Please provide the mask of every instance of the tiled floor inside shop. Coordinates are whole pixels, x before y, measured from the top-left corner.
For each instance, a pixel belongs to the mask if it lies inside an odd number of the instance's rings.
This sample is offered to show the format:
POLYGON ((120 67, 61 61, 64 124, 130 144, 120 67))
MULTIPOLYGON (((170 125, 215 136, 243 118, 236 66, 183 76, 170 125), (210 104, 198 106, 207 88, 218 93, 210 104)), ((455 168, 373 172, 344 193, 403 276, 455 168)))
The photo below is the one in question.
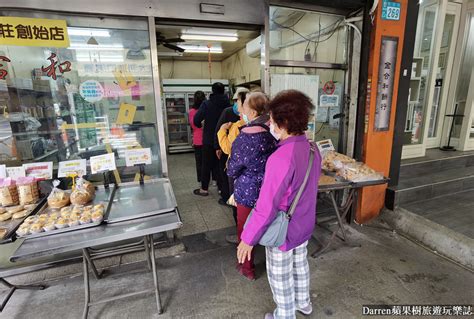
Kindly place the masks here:
POLYGON ((232 216, 232 211, 230 207, 219 205, 217 202, 219 198, 217 186, 210 186, 210 196, 206 197, 193 195, 193 190, 201 186, 197 181, 194 156, 193 152, 184 154, 168 155, 169 175, 178 204, 181 217, 185 226, 176 233, 181 237, 194 234, 207 232, 208 231, 236 226, 232 216))

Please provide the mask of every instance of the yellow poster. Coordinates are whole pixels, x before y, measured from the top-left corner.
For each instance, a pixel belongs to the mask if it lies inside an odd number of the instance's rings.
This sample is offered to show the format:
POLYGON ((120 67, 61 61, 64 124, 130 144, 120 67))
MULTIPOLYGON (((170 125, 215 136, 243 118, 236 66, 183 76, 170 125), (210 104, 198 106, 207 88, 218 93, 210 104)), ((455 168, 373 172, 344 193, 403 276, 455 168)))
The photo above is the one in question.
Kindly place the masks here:
POLYGON ((116 123, 117 125, 132 124, 133 122, 136 111, 136 106, 132 104, 122 103, 120 106, 118 115, 116 123))
POLYGON ((67 24, 65 20, 38 19, 34 18, 14 17, 7 17, 3 16, 0 20, 0 45, 32 46, 47 47, 62 47, 67 48, 70 44, 67 29, 67 24))

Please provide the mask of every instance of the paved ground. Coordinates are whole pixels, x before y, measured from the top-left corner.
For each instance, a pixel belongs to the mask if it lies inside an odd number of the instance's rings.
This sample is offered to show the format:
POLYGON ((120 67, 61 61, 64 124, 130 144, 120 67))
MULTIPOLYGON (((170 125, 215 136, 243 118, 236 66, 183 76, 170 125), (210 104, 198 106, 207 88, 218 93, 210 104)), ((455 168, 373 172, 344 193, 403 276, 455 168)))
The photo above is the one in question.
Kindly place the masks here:
MULTIPOLYGON (((361 318, 361 306, 365 304, 453 304, 472 303, 474 296, 473 286, 474 280, 473 274, 392 232, 377 228, 355 226, 350 231, 351 246, 344 246, 338 243, 327 253, 316 259, 310 258, 311 278, 311 292, 316 311, 311 318, 361 318)), ((153 295, 149 295, 97 306, 92 309, 90 318, 261 318, 263 314, 273 308, 272 298, 265 275, 262 250, 256 255, 260 277, 254 283, 243 279, 234 270, 235 247, 225 244, 224 236, 229 230, 216 231, 183 237, 183 242, 188 248, 188 252, 179 256, 158 259, 159 275, 163 301, 166 311, 164 315, 157 317, 153 295)), ((80 318, 83 300, 83 290, 82 275, 74 278, 49 282, 50 287, 43 291, 17 291, 0 318, 80 318)), ((142 263, 115 269, 105 278, 92 284, 92 298, 111 296, 136 289, 151 286, 150 274, 142 271, 142 263), (129 270, 126 276, 116 273, 129 270)), ((315 249, 317 241, 313 240, 310 245, 310 250, 315 249)), ((321 237, 325 231, 317 229, 316 233, 321 237)))
POLYGON ((404 208, 412 212, 439 224, 449 228, 466 236, 474 239, 474 189, 462 192, 448 195, 414 203, 400 205, 404 208))
POLYGON ((219 198, 217 187, 212 186, 209 188, 210 192, 210 196, 206 197, 197 196, 193 194, 193 190, 200 187, 197 181, 195 167, 194 157, 193 153, 186 153, 188 154, 168 155, 169 173, 182 219, 183 219, 184 227, 178 231, 178 236, 184 236, 229 227, 235 225, 232 215, 232 210, 228 207, 219 205, 217 202, 219 198))

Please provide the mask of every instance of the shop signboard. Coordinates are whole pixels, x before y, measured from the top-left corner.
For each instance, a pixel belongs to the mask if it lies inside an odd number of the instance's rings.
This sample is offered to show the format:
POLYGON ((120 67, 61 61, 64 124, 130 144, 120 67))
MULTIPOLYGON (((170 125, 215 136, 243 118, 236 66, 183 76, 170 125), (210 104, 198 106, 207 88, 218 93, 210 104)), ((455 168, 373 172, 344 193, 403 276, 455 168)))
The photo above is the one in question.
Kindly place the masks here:
POLYGON ((401 4, 398 2, 383 0, 382 5, 382 19, 385 20, 391 20, 398 21, 400 20, 401 4))
POLYGON ((394 82, 395 78, 396 60, 398 45, 398 37, 382 37, 381 50, 378 71, 378 84, 376 104, 376 108, 374 128, 375 131, 388 131, 390 124, 394 82))
POLYGON ((77 160, 72 160, 59 162, 58 172, 58 176, 59 178, 74 175, 78 175, 76 176, 81 177, 85 175, 87 171, 86 170, 86 159, 81 159, 77 160))
POLYGON ((140 149, 133 149, 125 150, 125 154, 126 164, 127 167, 143 164, 148 164, 148 165, 152 163, 151 153, 151 149, 149 148, 142 148, 140 149))
POLYGON ((35 18, 15 17, 2 16, 0 23, 0 45, 30 46, 49 47, 58 47, 67 48, 70 44, 67 28, 67 24, 65 20, 42 19, 35 18))
POLYGON ((51 162, 39 162, 35 163, 31 163, 23 164, 23 167, 25 171, 25 175, 28 177, 34 177, 37 179, 43 180, 52 179, 53 177, 53 163, 51 162))
POLYGON ((94 156, 90 158, 90 162, 91 170, 92 174, 100 173, 101 172, 111 171, 116 169, 115 158, 115 154, 113 153, 109 153, 102 155, 94 156))

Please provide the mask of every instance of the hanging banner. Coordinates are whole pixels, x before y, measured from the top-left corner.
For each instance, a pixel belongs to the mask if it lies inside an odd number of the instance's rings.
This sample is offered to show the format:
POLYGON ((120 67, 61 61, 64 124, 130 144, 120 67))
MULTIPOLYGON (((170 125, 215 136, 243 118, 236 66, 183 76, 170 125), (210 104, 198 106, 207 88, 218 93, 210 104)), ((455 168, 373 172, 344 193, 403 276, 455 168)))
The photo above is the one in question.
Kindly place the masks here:
POLYGON ((390 122, 394 82, 395 78, 396 58, 398 46, 398 38, 394 37, 382 37, 381 50, 379 64, 377 97, 376 104, 376 109, 374 131, 389 131, 390 122))
POLYGON ((67 48, 70 44, 67 29, 67 24, 65 20, 59 20, 43 19, 19 17, 10 17, 2 16, 0 23, 0 45, 30 46, 49 47, 58 47, 67 48))

